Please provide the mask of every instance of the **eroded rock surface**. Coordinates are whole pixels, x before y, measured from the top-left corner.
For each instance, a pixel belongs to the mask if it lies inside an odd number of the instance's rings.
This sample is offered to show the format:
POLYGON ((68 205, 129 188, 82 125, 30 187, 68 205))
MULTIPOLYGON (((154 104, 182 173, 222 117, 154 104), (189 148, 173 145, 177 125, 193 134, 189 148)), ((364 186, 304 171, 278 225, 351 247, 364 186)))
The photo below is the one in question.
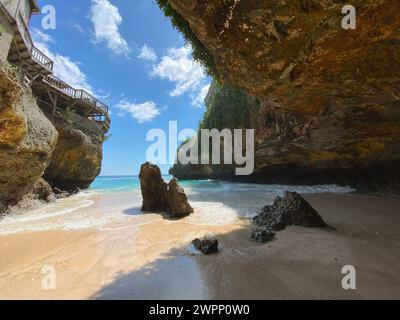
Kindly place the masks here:
POLYGON ((303 198, 297 192, 286 192, 283 198, 279 197, 276 198, 273 205, 265 206, 259 214, 254 219, 255 226, 271 231, 280 231, 291 225, 295 225, 313 228, 327 228, 328 226, 314 208, 303 198))
POLYGON ((400 35, 400 2, 396 0, 355 0, 350 3, 357 9, 357 30, 346 30, 342 28, 342 9, 349 1, 333 0, 297 0, 275 1, 256 0, 252 1, 230 0, 201 1, 197 0, 168 0, 176 12, 185 19, 196 36, 212 56, 219 80, 226 85, 233 85, 241 88, 261 101, 261 107, 252 116, 251 125, 256 131, 256 172, 253 178, 267 182, 316 184, 320 183, 337 183, 382 190, 400 191, 400 35))
POLYGON ((168 184, 163 180, 160 168, 148 162, 141 166, 139 178, 140 179, 142 196, 143 198, 142 211, 155 212, 165 212, 172 218, 182 218, 193 213, 193 209, 188 202, 186 195, 182 187, 178 183, 176 179, 172 179, 168 184))
POLYGON ((263 243, 270 241, 275 237, 275 233, 270 229, 262 227, 258 227, 253 229, 251 235, 251 239, 258 242, 263 243))
POLYGON ((192 241, 192 243, 196 249, 202 253, 202 254, 207 255, 211 254, 216 253, 220 250, 218 247, 219 243, 217 239, 212 239, 208 238, 200 239, 197 238, 192 241))
POLYGON ((77 118, 74 122, 61 116, 48 116, 56 128, 59 134, 58 142, 53 152, 50 164, 45 172, 45 179, 50 182, 52 186, 69 192, 78 189, 86 189, 100 173, 102 161, 102 146, 103 142, 101 132, 91 132, 86 129, 85 123, 91 121, 82 117, 77 118))
POLYGON ((168 198, 167 200, 168 187, 167 183, 162 179, 161 171, 159 167, 148 162, 141 166, 141 168, 139 176, 143 201, 142 207, 142 211, 154 211, 152 212, 167 211, 168 209, 168 198))
POLYGON ((5 208, 16 204, 26 195, 32 192, 36 182, 41 178, 51 158, 52 152, 56 144, 58 135, 56 129, 39 108, 29 89, 20 87, 16 74, 8 67, 4 65, 0 65, 0 197, 1 207, 5 208))
POLYGON ((176 179, 172 179, 168 185, 168 214, 173 218, 182 218, 189 215, 194 212, 193 208, 190 205, 187 199, 187 197, 182 187, 178 183, 176 179))
POLYGON ((43 201, 48 202, 55 198, 53 191, 50 185, 45 180, 41 178, 35 183, 34 188, 32 192, 32 195, 36 198, 43 201))

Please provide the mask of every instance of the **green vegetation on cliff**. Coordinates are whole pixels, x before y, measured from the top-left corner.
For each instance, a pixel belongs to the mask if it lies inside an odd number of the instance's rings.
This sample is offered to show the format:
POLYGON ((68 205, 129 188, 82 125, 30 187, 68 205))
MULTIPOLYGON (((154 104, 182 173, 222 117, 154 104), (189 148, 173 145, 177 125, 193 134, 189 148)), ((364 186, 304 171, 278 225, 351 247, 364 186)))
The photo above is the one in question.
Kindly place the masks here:
POLYGON ((230 129, 251 128, 251 115, 255 110, 259 108, 260 103, 257 99, 248 95, 242 90, 234 87, 221 85, 214 81, 212 85, 206 101, 206 106, 207 108, 200 126, 201 129, 209 129, 216 128, 220 130, 227 128, 230 129))
POLYGON ((176 29, 180 32, 188 43, 192 46, 193 52, 193 59, 201 64, 209 75, 217 79, 216 67, 212 56, 210 53, 193 32, 190 27, 189 23, 178 13, 176 12, 167 0, 156 0, 156 2, 166 17, 170 19, 173 26, 176 29))

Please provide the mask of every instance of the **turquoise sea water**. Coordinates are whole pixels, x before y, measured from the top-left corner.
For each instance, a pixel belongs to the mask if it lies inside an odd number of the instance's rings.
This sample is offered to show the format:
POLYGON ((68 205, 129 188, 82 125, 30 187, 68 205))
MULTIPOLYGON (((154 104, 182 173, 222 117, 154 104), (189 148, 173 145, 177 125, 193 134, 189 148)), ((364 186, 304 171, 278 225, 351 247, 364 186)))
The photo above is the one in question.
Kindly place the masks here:
MULTIPOLYGON (((96 179, 91 186, 90 190, 100 191, 107 192, 118 192, 125 191, 136 190, 140 189, 140 182, 138 176, 101 176, 96 179)), ((199 181, 194 180, 190 181, 184 181, 180 182, 183 187, 187 187, 199 185, 206 186, 216 186, 217 182, 209 180, 203 181, 199 181)), ((163 175, 163 179, 166 181, 172 180, 172 176, 168 175, 163 175)))
MULTIPOLYGON (((251 183, 236 183, 227 181, 211 180, 186 180, 179 183, 190 192, 201 192, 214 194, 216 192, 233 193, 243 191, 262 191, 266 194, 271 195, 279 195, 286 191, 295 191, 301 193, 322 193, 326 192, 341 193, 351 192, 353 190, 348 187, 341 187, 334 185, 304 186, 271 185, 251 183)), ((140 190, 140 182, 138 176, 100 176, 94 181, 89 190, 89 191, 106 192, 122 192, 136 190, 134 191, 140 190)), ((169 175, 163 175, 163 179, 168 182, 173 177, 169 175)))
MULTIPOLYGON (((89 189, 69 198, 59 200, 37 208, 21 215, 17 213, 9 215, 0 221, 0 234, 59 229, 66 230, 80 230, 90 228, 109 230, 134 226, 141 223, 148 223, 148 218, 141 210, 142 198, 138 176, 103 176, 97 178, 89 189)), ((295 191, 301 193, 347 193, 353 190, 349 188, 332 185, 314 186, 296 186, 235 183, 226 181, 208 180, 199 181, 193 180, 179 182, 184 189, 190 203, 194 209, 194 213, 184 220, 189 224, 210 226, 231 224, 241 218, 252 219, 262 207, 273 202, 277 196, 282 196, 285 191, 295 191)), ((164 179, 168 181, 173 177, 165 175, 164 179)))

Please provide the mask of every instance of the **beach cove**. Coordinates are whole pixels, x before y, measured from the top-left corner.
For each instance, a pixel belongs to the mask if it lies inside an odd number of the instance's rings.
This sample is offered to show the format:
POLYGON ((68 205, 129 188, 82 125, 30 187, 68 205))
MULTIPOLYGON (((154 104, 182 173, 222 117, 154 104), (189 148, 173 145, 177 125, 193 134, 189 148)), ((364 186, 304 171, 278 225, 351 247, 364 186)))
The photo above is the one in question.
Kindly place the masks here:
POLYGON ((140 212, 141 196, 137 177, 99 177, 88 191, 25 213, 7 215, 0 222, 0 298, 15 299, 294 299, 399 298, 400 224, 400 196, 382 197, 351 194, 351 189, 334 186, 304 187, 233 183, 218 181, 190 181, 182 183, 195 210, 194 214, 181 220, 169 220, 164 215, 140 212), (250 241, 251 219, 261 207, 272 202, 275 197, 288 190, 299 191, 337 231, 291 227, 279 233, 274 241, 264 245, 250 241), (220 253, 209 256, 199 255, 190 244, 192 239, 208 235, 216 236, 220 242, 220 253), (343 290, 341 283, 343 277, 342 268, 346 265, 353 265, 357 271, 357 290, 343 290), (57 287, 53 290, 42 289, 45 266, 54 266, 57 287))

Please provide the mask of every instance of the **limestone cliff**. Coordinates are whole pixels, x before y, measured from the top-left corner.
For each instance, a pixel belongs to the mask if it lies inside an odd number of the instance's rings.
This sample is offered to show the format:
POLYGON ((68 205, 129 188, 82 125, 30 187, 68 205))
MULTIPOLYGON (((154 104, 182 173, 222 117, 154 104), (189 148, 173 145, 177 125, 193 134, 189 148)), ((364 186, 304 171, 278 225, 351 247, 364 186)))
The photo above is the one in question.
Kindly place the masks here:
POLYGON ((87 188, 100 173, 102 158, 102 146, 105 134, 101 126, 95 122, 69 111, 58 111, 54 114, 43 111, 29 88, 21 84, 18 71, 3 61, 0 65, 0 213, 17 204, 23 199, 21 207, 29 207, 29 200, 39 198, 32 193, 37 186, 43 185, 41 178, 44 177, 53 187, 57 187, 62 190, 74 191, 78 188, 82 189, 87 188))
POLYGON ((329 183, 333 182, 382 189, 388 186, 392 189, 400 191, 400 32, 400 2, 396 0, 351 0, 357 11, 357 30, 344 30, 341 25, 343 7, 349 1, 331 0, 284 0, 266 1, 216 0, 212 1, 188 0, 159 1, 169 5, 175 25, 185 23, 207 52, 205 63, 215 74, 222 84, 240 87, 261 101, 261 107, 252 114, 251 126, 256 130, 256 149, 257 173, 251 178, 268 182, 301 183, 329 183))
POLYGON ((44 177, 53 186, 61 189, 70 191, 77 188, 86 189, 101 172, 102 155, 103 133, 100 127, 94 122, 72 113, 68 115, 62 114, 53 116, 47 115, 57 130, 59 134, 58 142, 53 152, 50 164, 46 170, 44 177))
POLYGON ((4 210, 7 206, 17 204, 23 197, 34 189, 35 184, 41 177, 50 161, 53 149, 56 143, 58 134, 51 122, 45 116, 38 106, 29 89, 22 87, 19 83, 16 72, 10 67, 5 64, 1 64, 0 67, 0 211, 4 210))

